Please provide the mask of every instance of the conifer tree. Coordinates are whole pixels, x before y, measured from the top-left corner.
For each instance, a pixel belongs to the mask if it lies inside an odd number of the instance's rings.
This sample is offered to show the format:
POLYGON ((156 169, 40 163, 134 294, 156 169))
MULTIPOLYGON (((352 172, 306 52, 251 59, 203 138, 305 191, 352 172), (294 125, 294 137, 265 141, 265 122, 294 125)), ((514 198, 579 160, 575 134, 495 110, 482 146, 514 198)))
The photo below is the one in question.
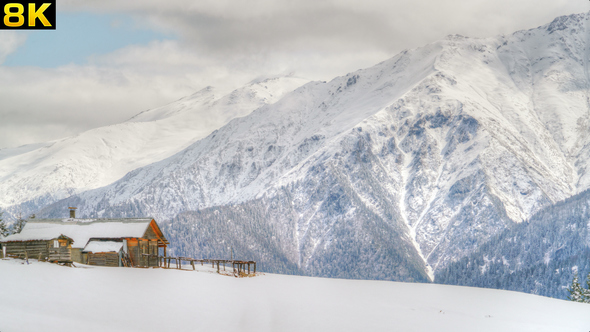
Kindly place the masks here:
POLYGON ((590 272, 589 272, 586 279, 586 287, 587 288, 583 289, 583 296, 585 300, 586 303, 590 303, 590 272))
POLYGON ((568 300, 576 302, 582 302, 582 303, 586 302, 585 289, 579 284, 579 280, 577 272, 576 273, 573 280, 571 286, 568 290, 570 294, 568 297, 568 300))
POLYGON ((6 224, 2 218, 2 216, 3 212, 0 212, 0 238, 10 235, 10 232, 6 224))
POLYGON ((12 227, 12 234, 17 234, 21 232, 25 225, 26 224, 26 220, 19 218, 16 222, 12 227))

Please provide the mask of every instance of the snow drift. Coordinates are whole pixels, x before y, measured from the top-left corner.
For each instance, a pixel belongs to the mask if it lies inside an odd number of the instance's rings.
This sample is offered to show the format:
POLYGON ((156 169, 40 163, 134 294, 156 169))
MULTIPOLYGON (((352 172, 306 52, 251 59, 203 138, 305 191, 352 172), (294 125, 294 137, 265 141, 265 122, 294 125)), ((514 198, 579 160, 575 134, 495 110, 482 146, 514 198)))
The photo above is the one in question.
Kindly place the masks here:
POLYGON ((269 274, 250 278, 236 278, 218 275, 202 270, 198 272, 157 269, 100 268, 94 267, 69 268, 33 261, 28 266, 14 260, 0 260, 0 270, 2 274, 0 310, 0 330, 9 332, 30 331, 225 331, 366 331, 370 330, 455 332, 459 331, 548 332, 580 332, 590 330, 590 305, 513 292, 428 284, 413 284, 377 281, 358 281, 273 275, 269 274))

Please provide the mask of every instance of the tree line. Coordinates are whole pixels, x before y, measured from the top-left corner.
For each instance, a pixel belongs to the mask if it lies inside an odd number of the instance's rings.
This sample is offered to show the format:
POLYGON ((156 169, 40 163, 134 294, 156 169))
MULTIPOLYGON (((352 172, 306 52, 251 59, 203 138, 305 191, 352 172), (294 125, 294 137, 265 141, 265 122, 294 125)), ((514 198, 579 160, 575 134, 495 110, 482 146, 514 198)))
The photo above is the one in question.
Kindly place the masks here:
POLYGON ((9 226, 7 224, 5 220, 3 220, 3 212, 0 211, 0 238, 3 238, 8 236, 12 234, 17 234, 21 232, 23 228, 26 223, 26 220, 19 218, 13 225, 9 226))

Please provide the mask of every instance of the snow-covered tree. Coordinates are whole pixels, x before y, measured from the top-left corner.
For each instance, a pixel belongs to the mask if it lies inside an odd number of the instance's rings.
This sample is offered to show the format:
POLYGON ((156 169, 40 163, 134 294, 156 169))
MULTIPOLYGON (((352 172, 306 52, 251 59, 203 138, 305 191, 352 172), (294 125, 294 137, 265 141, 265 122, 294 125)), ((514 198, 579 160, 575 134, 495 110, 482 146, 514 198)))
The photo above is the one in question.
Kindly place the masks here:
POLYGON ((588 303, 590 303, 590 272, 589 272, 586 279, 586 287, 587 288, 583 289, 583 297, 585 298, 585 302, 588 303))
POLYGON ((12 234, 17 234, 21 232, 25 225, 26 224, 26 220, 19 218, 16 222, 12 227, 12 234))
POLYGON ((10 232, 6 224, 2 218, 2 216, 3 212, 0 212, 0 238, 10 235, 10 232))
MULTIPOLYGON (((568 297, 569 300, 576 302, 588 303, 589 299, 590 300, 587 296, 588 294, 588 290, 583 288, 580 284, 577 272, 574 276, 571 287, 568 290, 570 294, 568 297)), ((588 284, 590 281, 587 281, 588 284)))

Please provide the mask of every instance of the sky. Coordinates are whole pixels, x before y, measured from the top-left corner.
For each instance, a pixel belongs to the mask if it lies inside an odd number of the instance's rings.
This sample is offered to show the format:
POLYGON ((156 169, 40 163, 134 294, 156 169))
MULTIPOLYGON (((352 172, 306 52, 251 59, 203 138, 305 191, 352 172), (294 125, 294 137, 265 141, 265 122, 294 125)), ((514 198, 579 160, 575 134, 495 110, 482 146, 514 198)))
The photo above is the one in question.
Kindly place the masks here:
POLYGON ((328 80, 355 70, 368 67, 387 59, 406 49, 416 48, 443 38, 451 33, 473 37, 490 37, 536 27, 550 22, 557 16, 590 11, 590 1, 582 0, 437 0, 247 0, 125 0, 57 0, 57 30, 31 31, 14 31, 0 30, 0 149, 62 138, 93 128, 121 122, 144 110, 164 105, 208 86, 229 91, 257 78, 289 74, 314 80, 328 80))

